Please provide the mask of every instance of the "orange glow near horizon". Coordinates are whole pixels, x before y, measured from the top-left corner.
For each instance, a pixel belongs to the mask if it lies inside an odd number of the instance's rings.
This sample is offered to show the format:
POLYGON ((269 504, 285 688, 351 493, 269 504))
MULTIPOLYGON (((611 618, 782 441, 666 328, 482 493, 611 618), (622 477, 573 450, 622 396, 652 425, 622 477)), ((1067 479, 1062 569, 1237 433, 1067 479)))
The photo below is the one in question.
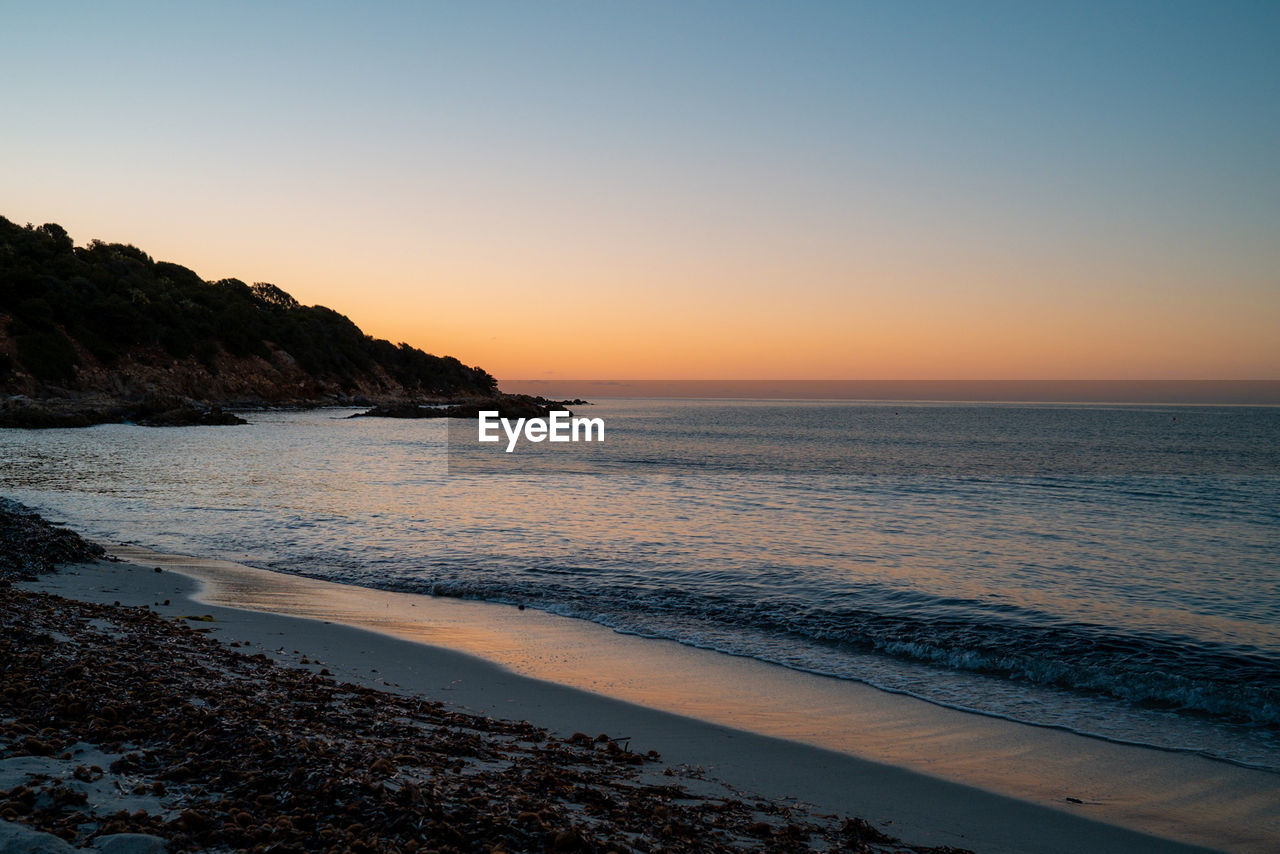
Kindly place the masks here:
POLYGON ((480 365, 501 379, 1280 379, 1280 300, 1259 281, 1254 299, 1225 301, 1198 284, 1194 272, 1136 267, 1119 259, 1055 267, 1052 277, 1034 271, 1035 258, 989 265, 973 257, 910 258, 868 248, 859 259, 788 264, 775 248, 744 244, 738 256, 685 253, 639 259, 596 257, 495 241, 494 249, 420 241, 379 228, 340 234, 349 224, 335 223, 331 234, 279 229, 241 243, 244 234, 209 223, 158 223, 121 217, 110 230, 61 218, 79 245, 94 238, 133 243, 158 258, 184 264, 209 280, 227 277, 273 282, 307 304, 324 304, 349 316, 367 333, 480 365))

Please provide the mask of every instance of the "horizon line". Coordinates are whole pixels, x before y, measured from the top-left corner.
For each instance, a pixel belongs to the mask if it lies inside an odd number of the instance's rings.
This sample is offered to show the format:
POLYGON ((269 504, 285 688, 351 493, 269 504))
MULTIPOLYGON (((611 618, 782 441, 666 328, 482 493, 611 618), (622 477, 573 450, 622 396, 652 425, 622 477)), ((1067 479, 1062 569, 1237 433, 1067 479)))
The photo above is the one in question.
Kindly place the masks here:
POLYGON ((625 383, 639 382, 702 383, 964 383, 1177 383, 1191 383, 1206 384, 1215 383, 1280 384, 1280 378, 1156 378, 1090 379, 1072 378, 1068 379, 1054 378, 1014 379, 1005 378, 965 379, 932 378, 924 379, 896 379, 874 378, 831 379, 791 378, 776 379, 708 378, 644 378, 582 377, 552 378, 519 377, 506 380, 510 382, 602 382, 625 383))
POLYGON ((553 398, 581 398, 592 395, 661 398, 815 399, 956 402, 1088 403, 1263 405, 1280 405, 1280 380, 809 380, 645 380, 528 379, 499 381, 499 387, 510 393, 531 393, 553 398))

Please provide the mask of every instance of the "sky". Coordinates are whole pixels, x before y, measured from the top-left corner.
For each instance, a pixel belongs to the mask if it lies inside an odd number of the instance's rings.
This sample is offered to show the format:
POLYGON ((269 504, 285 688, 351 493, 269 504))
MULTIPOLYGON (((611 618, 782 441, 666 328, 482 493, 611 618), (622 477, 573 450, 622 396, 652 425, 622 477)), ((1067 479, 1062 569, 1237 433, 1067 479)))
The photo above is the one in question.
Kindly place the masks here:
POLYGON ((126 242, 212 278, 273 282, 299 299, 343 311, 369 333, 483 366, 501 379, 1280 379, 1280 3, 702 2, 38 3, 6 4, 0 49, 0 214, 20 223, 60 222, 76 240, 126 242))

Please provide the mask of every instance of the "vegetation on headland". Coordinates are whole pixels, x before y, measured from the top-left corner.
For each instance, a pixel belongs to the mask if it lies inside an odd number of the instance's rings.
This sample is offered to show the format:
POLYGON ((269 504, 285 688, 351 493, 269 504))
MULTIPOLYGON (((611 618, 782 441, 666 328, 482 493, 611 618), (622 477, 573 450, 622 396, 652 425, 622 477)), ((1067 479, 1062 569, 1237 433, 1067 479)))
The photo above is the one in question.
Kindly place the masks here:
POLYGON ((94 241, 78 248, 61 225, 20 226, 0 216, 0 393, 38 399, 95 400, 110 406, 156 398, 219 405, 362 403, 483 397, 496 395, 496 380, 483 369, 365 334, 349 318, 323 306, 305 306, 275 285, 229 279, 206 281, 185 266, 156 260, 132 245, 94 241))

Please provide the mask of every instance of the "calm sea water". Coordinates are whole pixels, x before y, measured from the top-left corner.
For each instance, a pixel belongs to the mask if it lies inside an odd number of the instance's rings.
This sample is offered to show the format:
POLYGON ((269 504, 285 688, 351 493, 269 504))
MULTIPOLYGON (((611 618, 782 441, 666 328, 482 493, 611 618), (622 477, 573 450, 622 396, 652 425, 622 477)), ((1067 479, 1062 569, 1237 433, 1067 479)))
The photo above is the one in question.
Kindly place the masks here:
POLYGON ((612 626, 912 694, 939 704, 1280 771, 1280 408, 613 400, 580 411, 606 420, 606 444, 559 456, 547 445, 531 448, 497 475, 470 465, 442 422, 344 418, 346 411, 252 413, 249 427, 154 429, 112 424, 78 431, 0 431, 0 490, 94 536, 368 586, 524 604, 612 626))

